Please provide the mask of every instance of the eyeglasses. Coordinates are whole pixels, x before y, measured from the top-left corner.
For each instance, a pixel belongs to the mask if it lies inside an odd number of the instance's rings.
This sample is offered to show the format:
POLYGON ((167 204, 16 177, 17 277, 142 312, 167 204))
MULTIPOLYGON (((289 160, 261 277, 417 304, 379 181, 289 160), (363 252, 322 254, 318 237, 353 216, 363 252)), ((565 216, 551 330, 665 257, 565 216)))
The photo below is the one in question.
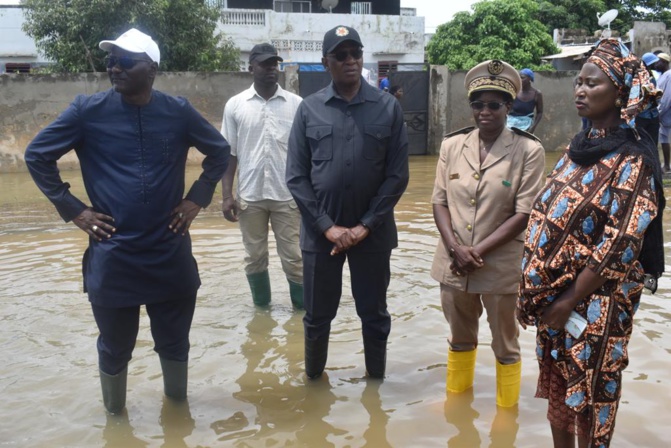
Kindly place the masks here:
POLYGON ((482 110, 486 107, 493 111, 499 110, 499 109, 507 104, 506 102, 495 102, 493 101, 489 102, 475 101, 470 102, 470 106, 473 110, 478 111, 482 110))
POLYGON ((105 61, 107 68, 111 69, 118 65, 121 69, 126 70, 132 69, 138 62, 152 62, 144 59, 136 59, 125 56, 117 56, 111 55, 105 57, 105 61))
POLYGON ((363 50, 360 48, 356 48, 358 49, 343 50, 333 53, 329 53, 328 55, 333 57, 340 62, 344 62, 350 55, 353 59, 357 60, 361 58, 363 54, 363 50))

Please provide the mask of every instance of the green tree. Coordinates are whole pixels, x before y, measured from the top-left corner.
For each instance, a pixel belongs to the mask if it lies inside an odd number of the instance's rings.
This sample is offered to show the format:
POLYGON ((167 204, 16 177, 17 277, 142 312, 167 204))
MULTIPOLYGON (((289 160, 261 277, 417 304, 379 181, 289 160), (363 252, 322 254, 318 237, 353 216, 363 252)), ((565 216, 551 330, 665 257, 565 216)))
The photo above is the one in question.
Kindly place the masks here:
POLYGON ((611 28, 619 31, 623 34, 633 27, 633 21, 658 21, 666 23, 667 28, 671 28, 671 0, 541 0, 536 0, 539 6, 538 19, 545 24, 550 33, 555 29, 567 28, 572 29, 585 29, 591 33, 601 28, 598 24, 597 13, 602 14, 608 10, 613 9, 618 10, 618 16, 611 24, 611 28))
POLYGON ((450 22, 440 25, 427 47, 429 63, 446 65, 452 69, 469 69, 486 59, 501 59, 518 68, 527 67, 535 69, 553 69, 548 65, 542 65, 541 57, 559 52, 544 24, 537 20, 538 4, 533 0, 485 0, 472 5, 473 12, 458 12, 450 22))
POLYGON ((608 8, 605 0, 538 0, 538 19, 545 25, 548 32, 552 34, 554 29, 568 28, 569 29, 584 29, 590 34, 601 27, 598 24, 597 13, 604 13, 608 8))
POLYGON ((34 39, 39 50, 48 58, 56 62, 58 72, 105 71, 104 60, 105 52, 98 48, 98 43, 102 40, 115 38, 128 29, 134 27, 152 36, 161 50, 161 71, 219 71, 239 69, 239 51, 229 38, 215 33, 220 11, 203 0, 24 0, 26 20, 22 29, 34 39))

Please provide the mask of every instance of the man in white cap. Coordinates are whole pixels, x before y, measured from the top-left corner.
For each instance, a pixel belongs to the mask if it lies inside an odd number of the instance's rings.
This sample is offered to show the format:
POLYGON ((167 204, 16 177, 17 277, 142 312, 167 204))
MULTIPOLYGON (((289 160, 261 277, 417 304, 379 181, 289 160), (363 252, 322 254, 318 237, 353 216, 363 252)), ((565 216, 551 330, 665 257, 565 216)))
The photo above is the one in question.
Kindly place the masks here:
POLYGON ((71 221, 89 236, 89 246, 83 257, 84 290, 87 294, 100 332, 97 342, 100 375, 104 405, 109 413, 118 414, 125 408, 127 368, 136 342, 141 305, 145 305, 150 319, 155 351, 159 354, 166 396, 180 400, 186 398, 189 334, 200 281, 188 230, 201 209, 209 205, 216 186, 226 169, 230 149, 225 139, 185 99, 169 96, 152 88, 160 60, 160 50, 151 37, 132 28, 115 40, 100 42, 100 48, 107 51, 107 69, 113 88, 93 95, 80 95, 55 121, 40 132, 27 147, 25 161, 36 184, 51 201, 65 222, 71 221), (61 180, 56 160, 73 149, 78 157, 90 206, 69 192, 70 185, 61 180), (205 155, 202 174, 185 196, 184 173, 189 146, 194 146, 205 155))
POLYGON ((245 271, 251 292, 253 303, 258 306, 267 306, 271 300, 271 287, 268 269, 269 261, 268 237, 270 221, 273 230, 282 267, 288 281, 291 301, 295 309, 303 309, 303 284, 302 259, 299 244, 300 213, 286 185, 285 178, 288 138, 296 111, 302 100, 299 96, 282 89, 278 83, 280 57, 275 47, 268 43, 254 45, 249 57, 249 70, 253 76, 253 86, 233 97, 225 105, 221 132, 231 145, 231 160, 222 181, 223 216, 230 222, 239 222, 246 254, 245 259, 245 271), (237 199, 233 192, 233 180, 238 168, 237 199))

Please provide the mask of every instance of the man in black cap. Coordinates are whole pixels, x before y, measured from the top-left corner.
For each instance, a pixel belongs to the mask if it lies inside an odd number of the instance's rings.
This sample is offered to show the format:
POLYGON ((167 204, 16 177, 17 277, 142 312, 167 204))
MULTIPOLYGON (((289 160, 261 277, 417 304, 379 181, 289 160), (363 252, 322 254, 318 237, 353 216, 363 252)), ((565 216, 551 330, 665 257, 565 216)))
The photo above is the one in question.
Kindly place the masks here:
POLYGON ((390 278, 390 251, 397 246, 397 234, 393 210, 405 189, 409 178, 406 134, 401 107, 394 97, 369 85, 362 78, 363 59, 362 43, 356 30, 345 26, 338 26, 326 32, 323 42, 323 64, 332 77, 331 85, 304 99, 299 108, 290 135, 286 182, 302 214, 301 247, 303 252, 305 299, 305 355, 306 373, 309 378, 317 378, 325 368, 331 322, 336 315, 341 295, 343 266, 346 259, 350 267, 353 297, 362 323, 366 369, 370 377, 384 378, 386 358, 386 344, 391 322, 386 303, 386 293, 390 278))
POLYGON ((245 269, 254 305, 267 306, 272 298, 269 275, 268 226, 270 220, 274 232, 282 267, 288 280, 290 296, 293 306, 298 309, 303 309, 303 282, 302 263, 299 241, 300 213, 286 185, 285 176, 288 138, 296 111, 301 101, 300 97, 283 89, 278 85, 279 63, 282 59, 275 48, 269 43, 254 45, 249 58, 249 70, 253 76, 253 86, 230 99, 225 106, 221 131, 231 144, 231 155, 227 170, 222 180, 223 210, 224 218, 232 222, 239 222, 246 254, 245 269), (233 195, 233 181, 237 169, 238 173, 237 195, 233 195))

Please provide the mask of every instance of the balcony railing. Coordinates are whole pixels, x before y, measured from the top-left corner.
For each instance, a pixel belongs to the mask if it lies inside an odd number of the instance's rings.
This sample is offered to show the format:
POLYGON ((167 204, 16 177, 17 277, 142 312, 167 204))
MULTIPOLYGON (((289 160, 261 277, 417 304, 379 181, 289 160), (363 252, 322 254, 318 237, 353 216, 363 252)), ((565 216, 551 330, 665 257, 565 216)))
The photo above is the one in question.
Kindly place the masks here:
POLYGON ((252 10, 232 10, 228 9, 221 12, 221 22, 226 25, 241 25, 262 26, 266 26, 266 15, 264 11, 252 10))
POLYGON ((286 13, 311 13, 311 1, 301 1, 279 0, 274 0, 273 8, 275 12, 286 13))
POLYGON ((351 5, 351 14, 371 14, 372 12, 372 2, 352 2, 351 5))

